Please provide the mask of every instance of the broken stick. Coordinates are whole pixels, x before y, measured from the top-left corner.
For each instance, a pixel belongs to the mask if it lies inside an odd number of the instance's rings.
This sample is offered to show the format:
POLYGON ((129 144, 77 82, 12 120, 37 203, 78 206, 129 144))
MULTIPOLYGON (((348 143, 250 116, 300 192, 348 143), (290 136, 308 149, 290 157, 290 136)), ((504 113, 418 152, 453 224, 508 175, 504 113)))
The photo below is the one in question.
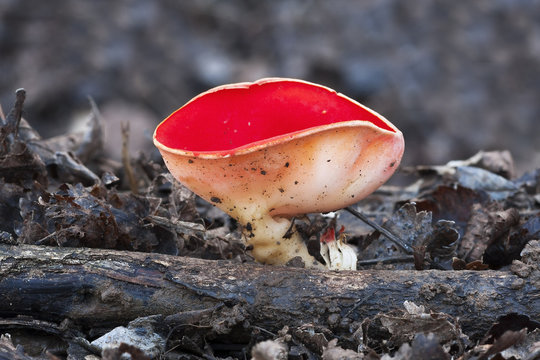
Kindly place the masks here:
POLYGON ((194 310, 209 309, 219 305, 230 307, 242 306, 250 325, 276 332, 285 325, 292 326, 311 323, 329 326, 329 316, 336 313, 341 319, 337 326, 334 315, 332 329, 337 334, 349 335, 351 323, 402 307, 405 299, 432 310, 446 313, 459 318, 464 332, 480 337, 498 317, 515 311, 533 318, 540 318, 540 290, 530 281, 505 271, 406 271, 394 270, 344 271, 338 272, 253 264, 240 264, 228 261, 213 261, 157 254, 82 248, 61 248, 24 245, 0 245, 0 316, 5 318, 26 315, 39 320, 59 322, 69 319, 86 329, 95 327, 108 328, 126 324, 135 318, 156 314, 169 315, 194 310))

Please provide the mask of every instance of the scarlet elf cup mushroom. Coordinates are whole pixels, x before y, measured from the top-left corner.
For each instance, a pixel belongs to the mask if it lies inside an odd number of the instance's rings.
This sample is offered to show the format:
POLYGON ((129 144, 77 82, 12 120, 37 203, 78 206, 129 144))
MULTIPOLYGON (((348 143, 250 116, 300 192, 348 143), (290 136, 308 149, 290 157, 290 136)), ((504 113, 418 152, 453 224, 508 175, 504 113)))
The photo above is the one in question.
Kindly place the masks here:
MULTIPOLYGON (((198 195, 225 211, 243 225, 246 242, 253 246, 252 254, 257 261, 268 264, 284 264, 298 255, 308 267, 323 266, 309 254, 302 237, 296 231, 288 238, 283 237, 290 228, 292 217, 308 213, 333 211, 351 205, 373 192, 393 174, 401 159, 404 148, 404 140, 401 131, 379 114, 351 99, 326 87, 300 80, 280 78, 268 78, 249 83, 239 83, 220 86, 198 95, 163 121, 155 130, 154 141, 174 177, 198 195)), ((352 248, 337 239, 329 248, 330 256, 326 256, 326 267, 336 269, 355 269, 357 256, 352 248)))

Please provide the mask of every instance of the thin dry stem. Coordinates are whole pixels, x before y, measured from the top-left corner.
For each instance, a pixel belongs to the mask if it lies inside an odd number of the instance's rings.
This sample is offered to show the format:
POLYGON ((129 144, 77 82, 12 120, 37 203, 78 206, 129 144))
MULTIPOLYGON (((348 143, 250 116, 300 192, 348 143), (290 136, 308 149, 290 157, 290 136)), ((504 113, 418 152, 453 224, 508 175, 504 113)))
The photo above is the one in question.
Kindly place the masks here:
POLYGON ((128 179, 130 188, 134 194, 138 194, 138 189, 137 182, 134 175, 133 169, 131 165, 128 147, 129 143, 129 123, 121 123, 122 135, 122 160, 126 175, 128 179))

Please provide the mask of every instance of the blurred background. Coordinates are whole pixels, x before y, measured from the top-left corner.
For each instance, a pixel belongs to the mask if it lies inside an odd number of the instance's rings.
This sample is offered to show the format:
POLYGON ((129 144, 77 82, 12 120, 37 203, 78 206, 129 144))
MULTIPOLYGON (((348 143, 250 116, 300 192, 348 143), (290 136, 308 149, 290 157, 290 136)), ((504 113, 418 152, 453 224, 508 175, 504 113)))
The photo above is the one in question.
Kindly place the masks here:
POLYGON ((27 91, 26 118, 45 138, 78 128, 89 110, 88 95, 96 101, 106 121, 107 152, 116 157, 120 156, 120 122, 130 122, 132 154, 142 151, 157 155, 150 141, 153 130, 162 119, 197 94, 217 85, 271 76, 294 77, 327 85, 380 112, 405 133, 406 147, 403 165, 438 164, 471 156, 479 150, 509 149, 514 156, 518 174, 540 167, 540 2, 531 0, 478 0, 474 1, 390 0, 365 1, 215 0, 173 1, 120 0, 116 1, 0 0, 0 103, 6 113, 13 104, 15 88, 24 87, 27 91))

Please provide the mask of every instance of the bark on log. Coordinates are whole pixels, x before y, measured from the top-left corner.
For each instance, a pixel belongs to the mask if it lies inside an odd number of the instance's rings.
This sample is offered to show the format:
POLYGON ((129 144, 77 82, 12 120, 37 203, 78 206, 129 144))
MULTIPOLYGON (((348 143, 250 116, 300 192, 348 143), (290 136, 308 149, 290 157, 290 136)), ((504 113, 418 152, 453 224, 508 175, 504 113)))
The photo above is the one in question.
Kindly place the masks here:
MULTIPOLYGON (((463 330, 470 335, 482 335, 499 316, 514 312, 536 319, 540 318, 540 295, 536 285, 509 272, 495 271, 376 271, 334 272, 195 259, 155 254, 94 249, 41 247, 26 245, 0 245, 0 316, 5 318, 26 314, 36 319, 58 322, 68 318, 84 328, 106 328, 124 324, 138 317, 156 314, 168 315, 193 310, 209 309, 223 303, 227 306, 240 304, 248 315, 250 324, 275 332, 285 326, 312 323, 328 326, 328 315, 337 313, 356 321, 402 307, 406 299, 429 309, 459 317, 463 330)), ((345 325, 340 330, 333 326, 333 332, 346 334, 349 330, 345 325)))

